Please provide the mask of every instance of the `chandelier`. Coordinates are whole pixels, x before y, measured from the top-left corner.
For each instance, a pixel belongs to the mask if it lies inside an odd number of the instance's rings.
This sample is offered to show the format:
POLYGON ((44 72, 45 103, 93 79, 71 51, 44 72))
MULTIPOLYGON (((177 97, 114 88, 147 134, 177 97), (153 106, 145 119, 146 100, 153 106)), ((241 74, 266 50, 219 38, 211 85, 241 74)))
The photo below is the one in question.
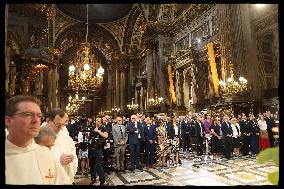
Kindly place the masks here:
POLYGON ((220 88, 221 86, 221 91, 223 96, 229 96, 239 94, 244 92, 247 91, 247 81, 244 77, 240 77, 238 82, 234 80, 234 71, 233 64, 230 64, 230 75, 231 75, 227 80, 227 82, 225 82, 221 80, 219 82, 220 88))
POLYGON ((112 112, 116 113, 120 112, 120 108, 117 108, 115 105, 113 109, 112 107, 112 112))
POLYGON ((134 104, 134 98, 132 98, 132 100, 131 104, 127 104, 127 108, 130 110, 134 110, 138 108, 138 104, 134 104))
POLYGON ((70 96, 69 97, 68 106, 67 104, 66 109, 67 113, 71 115, 77 113, 78 109, 79 111, 80 106, 84 104, 86 100, 86 99, 87 98, 83 97, 80 99, 79 100, 78 93, 76 93, 75 98, 70 96))
POLYGON ((162 102, 163 104, 163 100, 164 101, 162 97, 158 97, 157 94, 155 94, 155 98, 150 98, 149 101, 149 105, 152 106, 157 106, 161 104, 162 102))
POLYGON ((100 87, 103 80, 103 78, 104 70, 100 64, 96 62, 94 56, 90 51, 91 47, 90 42, 89 44, 87 40, 88 38, 88 3, 87 5, 87 20, 86 24, 87 28, 86 37, 86 42, 82 44, 82 49, 80 49, 77 53, 76 60, 75 58, 74 64, 70 65, 69 68, 69 72, 68 87, 72 89, 72 90, 81 91, 94 91, 95 89, 100 87))

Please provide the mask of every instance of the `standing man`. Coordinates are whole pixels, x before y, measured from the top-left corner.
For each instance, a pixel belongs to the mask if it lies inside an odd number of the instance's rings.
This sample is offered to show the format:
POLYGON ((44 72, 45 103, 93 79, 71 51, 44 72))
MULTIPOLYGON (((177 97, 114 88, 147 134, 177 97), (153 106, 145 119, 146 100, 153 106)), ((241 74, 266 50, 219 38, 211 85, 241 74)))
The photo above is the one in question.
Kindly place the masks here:
POLYGON ((274 140, 273 135, 272 128, 275 127, 275 120, 272 118, 271 113, 270 111, 266 111, 266 115, 265 120, 267 124, 267 129, 268 135, 270 146, 270 147, 274 147, 274 140))
POLYGON ((243 142, 242 146, 241 150, 242 148, 242 155, 245 156, 249 155, 250 147, 249 148, 250 143, 250 139, 251 131, 250 126, 245 114, 243 112, 242 117, 240 122, 239 122, 241 134, 242 142, 243 142))
POLYGON ((78 159, 76 153, 76 149, 75 144, 72 138, 70 137, 68 132, 65 126, 66 126, 66 121, 68 117, 68 116, 62 109, 56 108, 49 111, 49 119, 46 125, 50 128, 56 133, 57 137, 55 141, 55 145, 51 148, 51 152, 53 153, 54 157, 58 159, 63 167, 68 177, 70 184, 73 183, 74 185, 74 177, 77 171, 78 165, 78 159))
POLYGON ((224 156, 228 159, 232 158, 231 157, 232 149, 232 144, 233 140, 232 139, 233 131, 231 126, 229 122, 229 118, 228 115, 224 115, 222 124, 221 125, 222 136, 224 145, 224 156))
POLYGON ((204 125, 202 121, 202 117, 198 115, 196 125, 195 124, 196 131, 196 138, 197 154, 198 156, 202 156, 203 152, 203 146, 204 134, 205 128, 204 130, 204 125))
POLYGON ((129 147, 130 155, 131 167, 131 171, 134 171, 136 165, 136 169, 138 169, 143 170, 142 166, 140 162, 140 145, 143 141, 144 137, 142 125, 137 123, 137 117, 135 114, 131 116, 131 122, 128 124, 127 129, 129 132, 129 147))
POLYGON ((110 174, 112 170, 112 159, 111 154, 112 156, 113 143, 112 128, 112 124, 113 126, 112 120, 110 116, 106 115, 106 116, 102 118, 103 127, 104 127, 106 132, 108 133, 108 136, 106 140, 106 144, 103 150, 103 165, 104 171, 108 174, 110 174))
POLYGON ((249 125, 249 127, 251 131, 251 135, 250 144, 252 155, 257 155, 259 152, 259 141, 260 129, 254 115, 252 114, 250 114, 249 119, 250 119, 249 122, 250 127, 249 125))
POLYGON ((116 120, 116 124, 113 125, 112 130, 112 134, 114 142, 114 154, 116 158, 116 170, 119 171, 125 172, 124 162, 125 158, 124 156, 126 147, 126 143, 128 139, 128 132, 127 134, 125 125, 122 124, 123 120, 121 116, 117 116, 116 120))
POLYGON ((29 96, 23 96, 19 95, 11 98, 6 102, 5 115, 5 125, 7 126, 9 133, 5 142, 5 180, 6 184, 14 184, 18 185, 31 184, 68 184, 66 174, 59 161, 55 159, 49 149, 34 142, 34 138, 38 135, 40 128, 40 123, 42 115, 40 108, 40 104, 39 100, 29 96))
POLYGON ((100 184, 101 186, 105 185, 105 178, 103 166, 103 159, 102 161, 103 155, 103 149, 106 143, 106 139, 108 138, 108 133, 102 125, 102 118, 100 117, 96 117, 96 127, 90 132, 89 141, 90 147, 92 150, 90 156, 93 160, 92 159, 92 163, 91 175, 91 181, 90 185, 94 185, 94 184, 96 181, 96 176, 98 173, 100 184))
POLYGON ((189 143, 188 138, 189 140, 189 129, 187 120, 183 119, 185 118, 183 116, 182 119, 180 123, 181 136, 182 142, 182 149, 184 153, 186 151, 189 150, 189 143))
POLYGON ((147 116, 144 121, 145 121, 145 125, 143 125, 144 134, 145 138, 145 161, 147 168, 155 168, 154 165, 154 155, 155 157, 154 150, 154 146, 156 142, 156 129, 155 125, 152 124, 152 121, 150 117, 148 116, 147 116))

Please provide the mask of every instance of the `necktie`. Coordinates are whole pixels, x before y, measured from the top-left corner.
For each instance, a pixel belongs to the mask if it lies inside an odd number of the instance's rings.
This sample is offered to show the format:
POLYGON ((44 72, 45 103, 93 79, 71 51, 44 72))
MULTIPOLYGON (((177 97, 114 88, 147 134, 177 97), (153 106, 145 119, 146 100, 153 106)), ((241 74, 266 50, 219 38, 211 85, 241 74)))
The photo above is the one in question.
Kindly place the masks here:
POLYGON ((239 129, 237 125, 236 128, 237 131, 239 136, 239 129))
POLYGON ((201 123, 199 123, 200 129, 200 136, 202 136, 202 127, 201 123))
POLYGON ((121 135, 123 139, 123 132, 121 126, 119 126, 121 135))

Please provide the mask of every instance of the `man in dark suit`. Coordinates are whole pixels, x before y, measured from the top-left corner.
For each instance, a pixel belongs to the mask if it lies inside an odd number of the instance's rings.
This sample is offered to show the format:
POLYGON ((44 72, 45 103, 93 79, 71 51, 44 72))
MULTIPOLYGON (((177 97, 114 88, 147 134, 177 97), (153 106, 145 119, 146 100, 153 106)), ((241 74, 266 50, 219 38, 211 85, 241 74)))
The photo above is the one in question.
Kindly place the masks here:
POLYGON ((275 127, 275 120, 272 118, 271 113, 270 111, 266 111, 266 115, 265 120, 267 124, 267 129, 268 135, 270 146, 270 147, 274 147, 274 140, 273 135, 272 128, 275 127))
POLYGON ((112 134, 114 142, 114 154, 116 158, 116 163, 117 165, 115 170, 125 172, 124 163, 125 158, 124 156, 126 147, 126 143, 128 139, 128 134, 126 131, 126 126, 122 124, 123 120, 121 116, 117 116, 116 119, 116 121, 117 123, 113 125, 112 130, 112 134))
POLYGON ((174 139, 174 130, 173 126, 171 122, 171 118, 170 117, 166 117, 165 127, 167 132, 167 135, 168 139, 174 139))
POLYGON ((143 128, 141 124, 137 123, 137 117, 136 115, 132 115, 131 118, 131 122, 127 125, 127 129, 129 133, 129 148, 130 154, 131 170, 132 172, 135 168, 135 167, 141 170, 143 170, 142 166, 140 162, 140 144, 144 141, 144 137, 143 128))
POLYGON ((180 126, 181 134, 182 144, 182 148, 184 152, 189 150, 189 140, 188 142, 190 131, 189 132, 190 128, 189 125, 190 123, 188 121, 183 118, 183 120, 181 122, 180 126))
POLYGON ((226 114, 223 118, 223 121, 221 125, 222 136, 224 145, 224 156, 228 159, 232 158, 231 157, 232 149, 232 139, 233 131, 231 126, 229 122, 229 118, 226 114))
POLYGON ((152 124, 152 121, 150 117, 148 116, 144 119, 145 123, 143 126, 143 130, 145 139, 145 162, 147 167, 150 168, 155 168, 154 165, 154 145, 156 141, 156 129, 155 125, 152 124))
POLYGON ((251 131, 249 121, 248 121, 246 116, 243 112, 242 117, 240 122, 239 122, 241 134, 241 138, 243 143, 242 146, 241 151, 242 149, 242 155, 246 156, 249 155, 250 147, 249 149, 251 131))
POLYGON ((103 150, 105 143, 105 139, 108 138, 108 134, 104 127, 102 125, 102 118, 98 117, 96 117, 96 126, 90 133, 89 140, 89 144, 91 149, 92 150, 88 152, 91 153, 89 157, 94 159, 93 160, 91 172, 91 181, 90 185, 94 185, 96 181, 96 175, 100 176, 99 177, 100 185, 105 185, 105 178, 104 171, 102 163, 103 150))
POLYGON ((200 156, 203 154, 203 146, 204 134, 205 136, 204 132, 205 130, 204 125, 202 121, 202 117, 200 116, 197 117, 197 122, 195 123, 196 133, 196 141, 197 151, 197 155, 200 156))
POLYGON ((113 147, 113 143, 112 128, 112 120, 110 116, 106 115, 106 116, 102 118, 103 122, 103 126, 107 132, 108 134, 108 138, 106 140, 106 146, 104 147, 103 154, 103 161, 104 169, 107 174, 110 174, 112 170, 112 164, 113 164, 111 156, 113 147))

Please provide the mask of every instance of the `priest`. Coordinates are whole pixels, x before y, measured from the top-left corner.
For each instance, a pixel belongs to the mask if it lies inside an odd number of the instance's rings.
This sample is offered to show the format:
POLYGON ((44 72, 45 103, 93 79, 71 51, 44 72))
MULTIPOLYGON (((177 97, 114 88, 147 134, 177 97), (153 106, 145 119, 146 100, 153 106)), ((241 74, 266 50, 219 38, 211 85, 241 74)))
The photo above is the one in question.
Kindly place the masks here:
POLYGON ((5 177, 6 184, 20 185, 35 184, 68 184, 67 176, 63 168, 60 164, 58 160, 55 159, 50 151, 47 147, 41 146, 35 143, 34 138, 39 134, 40 125, 42 114, 40 108, 40 102, 36 99, 32 97, 19 95, 11 98, 6 102, 5 115, 5 124, 8 129, 9 133, 5 142, 5 177))

